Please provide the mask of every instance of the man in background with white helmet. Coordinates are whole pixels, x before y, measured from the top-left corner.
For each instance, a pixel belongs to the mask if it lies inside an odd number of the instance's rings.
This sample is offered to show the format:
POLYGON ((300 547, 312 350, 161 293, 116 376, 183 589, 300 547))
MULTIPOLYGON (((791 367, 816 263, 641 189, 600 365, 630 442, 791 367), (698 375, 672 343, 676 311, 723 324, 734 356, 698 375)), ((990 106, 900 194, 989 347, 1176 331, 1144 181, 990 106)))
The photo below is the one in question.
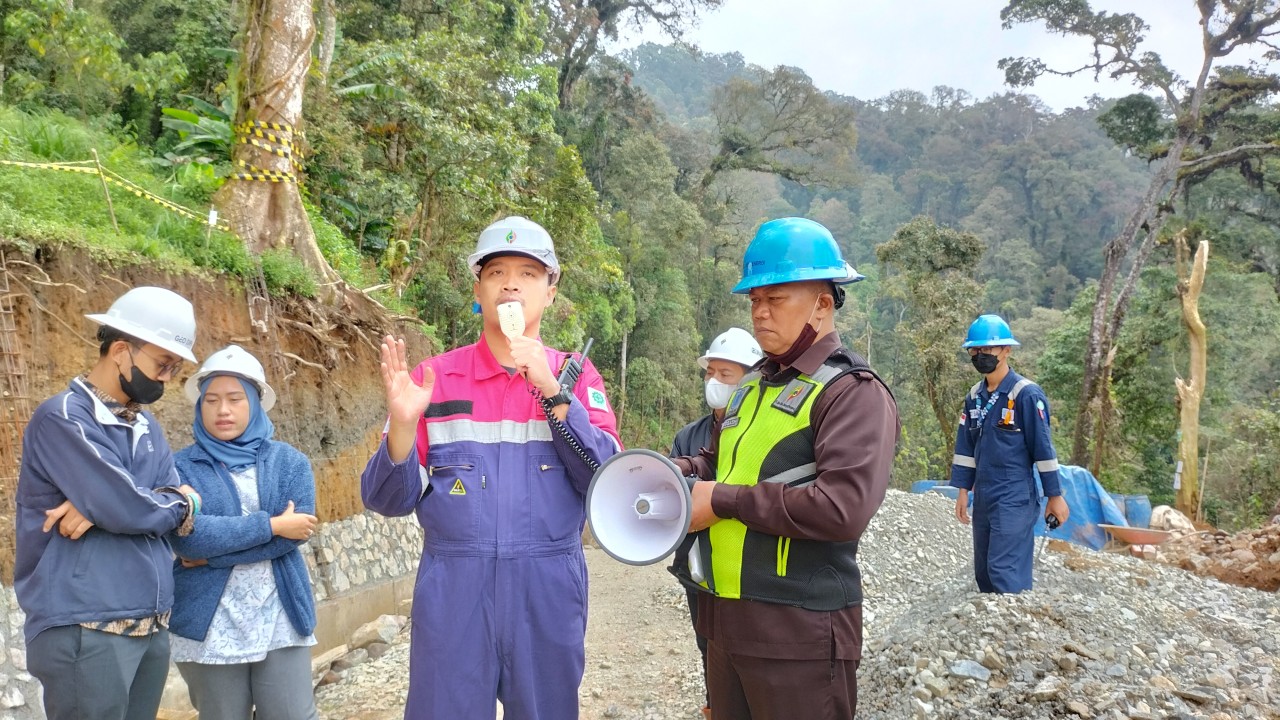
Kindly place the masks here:
MULTIPOLYGON (((704 395, 711 412, 683 427, 675 436, 669 457, 693 456, 712 446, 712 435, 718 432, 728 401, 746 373, 764 358, 761 349, 753 336, 743 328, 731 327, 713 340, 705 354, 697 359, 704 372, 704 395)), ((697 633, 697 591, 686 587, 687 600, 698 646, 701 654, 705 686, 707 647, 706 639, 697 633)), ((678 576, 682 568, 687 567, 690 549, 696 536, 690 534, 676 550, 670 570, 678 576)), ((702 711, 705 718, 711 718, 709 702, 702 711)))
POLYGON ((26 613, 25 635, 29 672, 42 682, 48 720, 154 720, 159 706, 169 666, 168 620, 173 600, 172 551, 164 536, 172 530, 189 534, 199 510, 200 496, 178 479, 170 449, 153 416, 142 407, 156 401, 186 361, 192 361, 196 326, 192 303, 167 289, 139 286, 117 299, 107 313, 86 316, 98 324, 99 358, 91 370, 72 380, 68 389, 40 403, 26 429, 17 495, 15 589, 19 604, 26 613))
POLYGON ((367 507, 388 517, 416 513, 426 535, 414 593, 409 688, 405 717, 410 720, 492 720, 499 700, 507 720, 565 720, 578 717, 578 691, 585 665, 587 574, 580 538, 585 520, 585 496, 596 466, 620 450, 615 417, 606 397, 602 377, 585 361, 576 385, 556 376, 571 356, 543 345, 538 338, 543 315, 554 299, 561 270, 549 233, 523 217, 510 217, 486 227, 468 261, 476 278, 474 290, 484 326, 479 342, 430 358, 413 369, 407 364, 403 340, 387 336, 381 348, 389 418, 383 442, 361 476, 362 499, 367 507), (517 302, 520 312, 501 320, 498 306, 517 302))

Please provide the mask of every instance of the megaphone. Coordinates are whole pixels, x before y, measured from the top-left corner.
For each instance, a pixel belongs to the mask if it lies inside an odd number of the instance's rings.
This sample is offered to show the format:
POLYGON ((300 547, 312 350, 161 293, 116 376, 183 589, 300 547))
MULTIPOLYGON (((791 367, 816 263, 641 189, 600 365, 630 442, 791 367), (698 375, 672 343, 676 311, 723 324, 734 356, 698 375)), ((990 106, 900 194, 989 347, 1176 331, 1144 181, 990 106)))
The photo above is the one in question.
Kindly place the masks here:
POLYGON ((593 535, 607 554, 619 561, 633 565, 648 565, 658 562, 672 553, 685 537, 690 522, 691 508, 690 482, 670 459, 656 452, 645 449, 633 449, 616 454, 600 466, 593 477, 587 492, 586 511, 593 535))

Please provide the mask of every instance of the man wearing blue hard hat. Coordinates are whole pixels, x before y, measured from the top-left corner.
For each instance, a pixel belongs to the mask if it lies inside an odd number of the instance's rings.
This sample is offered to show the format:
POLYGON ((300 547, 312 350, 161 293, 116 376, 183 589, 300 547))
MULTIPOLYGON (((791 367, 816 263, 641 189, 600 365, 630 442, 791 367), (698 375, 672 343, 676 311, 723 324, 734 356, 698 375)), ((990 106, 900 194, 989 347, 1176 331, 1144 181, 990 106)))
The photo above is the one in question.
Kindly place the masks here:
POLYGON ((1056 454, 1051 442, 1048 400, 1039 385, 1013 371, 1007 363, 1013 347, 1019 345, 1006 321, 997 315, 982 315, 970 325, 964 345, 976 370, 985 377, 968 392, 959 421, 950 485, 960 488, 954 514, 962 523, 970 524, 968 492, 974 492, 972 519, 976 584, 981 592, 1017 593, 1032 588, 1034 528, 1038 520, 1039 498, 1032 467, 1038 471, 1048 500, 1045 515, 1066 523, 1070 511, 1060 491, 1056 454))
POLYGON ((683 566, 677 573, 685 584, 699 591, 696 629, 708 640, 707 683, 714 720, 823 720, 855 717, 862 638, 861 577, 857 562, 858 541, 885 496, 899 430, 898 410, 891 392, 860 356, 843 346, 834 326, 834 313, 844 303, 843 285, 863 279, 844 259, 831 233, 819 223, 800 218, 786 218, 762 224, 743 257, 743 278, 732 291, 750 296, 754 335, 766 357, 731 396, 713 445, 699 454, 675 459, 682 471, 713 482, 694 483, 690 532, 697 532, 698 574, 683 566))

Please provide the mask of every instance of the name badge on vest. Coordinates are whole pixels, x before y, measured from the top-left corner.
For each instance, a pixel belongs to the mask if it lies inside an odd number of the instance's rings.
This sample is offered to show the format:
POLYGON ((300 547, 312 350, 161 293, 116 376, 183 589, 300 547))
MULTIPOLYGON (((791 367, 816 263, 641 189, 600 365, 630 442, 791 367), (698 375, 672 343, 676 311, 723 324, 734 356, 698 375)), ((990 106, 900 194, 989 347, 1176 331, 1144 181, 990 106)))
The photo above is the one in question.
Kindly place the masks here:
POLYGON ((816 387, 815 383, 798 378, 790 381, 784 388, 782 392, 772 404, 773 407, 793 416, 797 415, 808 396, 816 387))
POLYGON ((747 396, 752 389, 752 386, 744 386, 735 390, 730 399, 725 412, 726 419, 737 416, 747 396))

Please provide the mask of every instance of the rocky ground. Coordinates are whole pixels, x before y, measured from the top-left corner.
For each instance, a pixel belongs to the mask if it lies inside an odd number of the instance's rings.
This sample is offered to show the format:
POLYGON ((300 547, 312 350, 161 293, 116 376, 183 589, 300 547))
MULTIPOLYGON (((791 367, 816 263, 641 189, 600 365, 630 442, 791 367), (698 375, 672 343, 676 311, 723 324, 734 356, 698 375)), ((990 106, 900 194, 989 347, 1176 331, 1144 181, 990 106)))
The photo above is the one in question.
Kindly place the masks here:
POLYGON ((1271 523, 1260 528, 1243 531, 1232 535, 1221 532, 1207 532, 1176 539, 1159 546, 1157 557, 1159 561, 1202 575, 1216 578, 1229 583, 1273 592, 1280 589, 1280 523, 1271 523))
MULTIPOLYGON (((969 533, 951 517, 951 502, 939 496, 892 492, 864 538, 859 553, 865 580, 866 643, 860 677, 860 718, 1060 718, 1220 720, 1259 718, 1280 720, 1280 606, 1275 593, 1231 586, 1168 566, 1118 554, 1092 552, 1054 543, 1038 560, 1035 591, 1015 596, 983 596, 972 591, 969 533)), ((697 720, 703 688, 682 592, 661 566, 632 569, 589 547, 591 600, 586 673, 580 694, 583 719, 697 720)), ((401 717, 407 682, 407 633, 387 626, 373 647, 380 656, 335 673, 316 694, 324 719, 388 720, 401 717)))

